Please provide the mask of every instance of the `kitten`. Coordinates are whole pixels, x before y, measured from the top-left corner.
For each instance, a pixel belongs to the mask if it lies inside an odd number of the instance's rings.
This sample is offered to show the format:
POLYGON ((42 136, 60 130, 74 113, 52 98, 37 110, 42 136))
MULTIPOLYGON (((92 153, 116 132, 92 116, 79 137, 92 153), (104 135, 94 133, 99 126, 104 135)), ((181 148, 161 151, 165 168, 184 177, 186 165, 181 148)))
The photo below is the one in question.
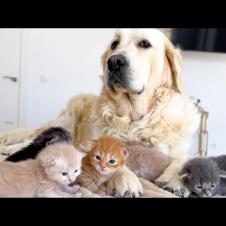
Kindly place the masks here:
POLYGON ((130 145, 126 147, 129 153, 129 154, 126 161, 126 165, 139 177, 141 177, 149 181, 150 181, 154 182, 156 178, 158 178, 169 165, 171 161, 170 157, 162 153, 158 150, 155 148, 146 146, 138 145, 130 145))
POLYGON ((128 151, 123 143, 118 139, 113 138, 109 136, 104 136, 95 141, 93 141, 94 145, 92 148, 83 159, 82 164, 82 169, 81 173, 78 177, 75 184, 79 184, 94 193, 100 195, 106 195, 106 184, 114 174, 120 167, 124 166, 126 159, 128 155, 128 151))
POLYGON ((114 173, 121 167, 126 164, 138 177, 142 177, 150 181, 154 181, 165 169, 170 163, 170 158, 162 153, 156 149, 139 145, 127 145, 120 140, 116 138, 108 136, 104 136, 93 142, 95 143, 94 147, 88 152, 86 157, 83 159, 82 168, 82 172, 77 179, 76 182, 92 191, 97 194, 102 195, 106 194, 106 184, 114 173))
POLYGON ((220 157, 198 158, 194 158, 186 162, 183 167, 179 174, 182 179, 184 183, 190 191, 190 197, 208 197, 222 195, 226 195, 226 156, 218 156, 220 157))
POLYGON ((226 171, 226 155, 219 155, 221 156, 213 157, 208 157, 217 163, 218 167, 222 170, 226 171))
POLYGON ((16 163, 7 161, 0 163, 0 197, 76 197, 76 194, 79 193, 79 186, 72 187, 68 186, 77 179, 76 178, 80 173, 82 159, 85 155, 77 151, 72 145, 61 143, 63 144, 54 144, 50 145, 45 148, 40 152, 35 160, 32 159, 16 163))
POLYGON ((71 138, 69 132, 64 129, 60 127, 51 127, 43 132, 32 141, 32 143, 27 146, 23 148, 19 151, 6 158, 5 161, 9 161, 16 162, 28 159, 35 159, 39 152, 48 145, 50 144, 61 143, 69 143, 71 142, 71 138))

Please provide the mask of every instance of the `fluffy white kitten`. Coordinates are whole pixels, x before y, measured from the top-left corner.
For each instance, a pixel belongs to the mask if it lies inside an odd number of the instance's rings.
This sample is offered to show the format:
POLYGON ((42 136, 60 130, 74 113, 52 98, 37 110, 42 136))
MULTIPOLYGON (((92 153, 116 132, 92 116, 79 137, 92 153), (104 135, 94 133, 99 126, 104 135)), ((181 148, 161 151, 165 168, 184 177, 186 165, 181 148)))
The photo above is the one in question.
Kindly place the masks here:
POLYGON ((28 160, 16 163, 12 162, 4 162, 0 163, 0 197, 82 197, 80 186, 69 186, 76 178, 80 173, 81 161, 84 156, 84 154, 75 149, 73 145, 69 144, 61 143, 49 145, 39 154, 35 160, 28 160))

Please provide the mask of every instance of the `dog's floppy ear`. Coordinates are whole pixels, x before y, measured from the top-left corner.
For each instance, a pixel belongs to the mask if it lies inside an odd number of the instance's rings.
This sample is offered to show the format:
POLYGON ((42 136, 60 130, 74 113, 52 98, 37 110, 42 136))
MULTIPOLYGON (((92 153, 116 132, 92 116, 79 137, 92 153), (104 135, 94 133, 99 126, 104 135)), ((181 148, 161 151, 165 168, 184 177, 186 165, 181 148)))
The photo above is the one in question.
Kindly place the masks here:
POLYGON ((172 74, 172 85, 174 90, 180 93, 182 93, 182 85, 181 68, 182 58, 180 53, 178 49, 176 49, 170 41, 165 36, 165 54, 170 66, 172 74))
POLYGON ((103 69, 104 70, 105 70, 106 62, 109 51, 109 49, 108 47, 102 55, 101 58, 101 65, 103 69))

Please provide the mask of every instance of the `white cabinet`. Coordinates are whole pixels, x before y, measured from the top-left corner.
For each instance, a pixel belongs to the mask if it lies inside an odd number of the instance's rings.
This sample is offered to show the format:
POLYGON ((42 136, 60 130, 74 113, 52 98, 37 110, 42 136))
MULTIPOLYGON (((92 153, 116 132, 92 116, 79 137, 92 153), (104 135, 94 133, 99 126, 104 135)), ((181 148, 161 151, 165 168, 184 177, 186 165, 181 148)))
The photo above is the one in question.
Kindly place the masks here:
POLYGON ((22 29, 0 29, 0 131, 4 131, 16 128, 18 125, 18 118, 19 96, 20 69, 21 42, 22 29))

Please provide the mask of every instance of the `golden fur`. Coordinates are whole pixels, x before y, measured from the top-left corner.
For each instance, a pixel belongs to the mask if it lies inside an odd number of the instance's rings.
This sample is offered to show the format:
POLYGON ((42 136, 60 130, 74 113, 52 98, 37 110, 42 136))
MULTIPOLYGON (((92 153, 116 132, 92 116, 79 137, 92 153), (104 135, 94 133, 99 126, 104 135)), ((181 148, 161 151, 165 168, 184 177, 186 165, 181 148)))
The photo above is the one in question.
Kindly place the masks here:
MULTIPOLYGON (((60 114, 58 118, 35 130, 21 134, 11 136, 12 133, 0 134, 0 144, 4 151, 15 152, 17 144, 21 146, 21 143, 34 137, 42 131, 51 126, 61 126, 67 129, 72 133, 74 145, 78 148, 84 151, 90 150, 91 144, 90 140, 95 139, 103 135, 112 135, 128 142, 133 141, 150 145, 150 144, 171 157, 172 162, 164 172, 157 180, 161 184, 165 184, 175 190, 181 190, 183 186, 178 176, 178 173, 183 163, 187 158, 187 153, 193 134, 199 126, 199 115, 190 98, 183 93, 181 74, 181 56, 179 52, 163 34, 156 29, 124 30, 118 32, 113 40, 120 39, 122 45, 114 52, 111 50, 109 45, 102 57, 103 73, 102 79, 104 84, 100 95, 82 95, 73 97, 69 102, 65 110, 60 114), (144 84, 145 90, 139 95, 135 94, 129 90, 116 88, 114 93, 106 86, 106 61, 112 54, 125 53, 130 60, 131 64, 131 81, 133 85, 132 90, 139 90, 144 84), (145 51, 137 48, 135 44, 137 39, 143 37, 150 40, 153 46, 152 49, 145 51), (14 146, 5 147, 6 144, 10 144, 14 146)), ((142 187, 138 179, 126 166, 110 183, 110 189, 115 189, 118 196, 122 196, 128 190, 130 194, 135 193, 137 197, 140 191, 142 193, 142 187)))

